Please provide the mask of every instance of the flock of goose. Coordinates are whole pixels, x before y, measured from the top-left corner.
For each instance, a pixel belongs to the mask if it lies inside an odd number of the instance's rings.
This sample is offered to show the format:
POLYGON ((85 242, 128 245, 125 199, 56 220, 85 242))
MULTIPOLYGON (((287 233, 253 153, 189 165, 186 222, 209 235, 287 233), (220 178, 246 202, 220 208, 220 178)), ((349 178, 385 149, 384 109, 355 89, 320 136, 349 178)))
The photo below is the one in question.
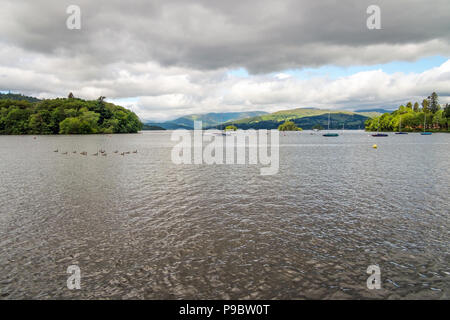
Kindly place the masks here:
MULTIPOLYGON (((102 156, 107 156, 107 154, 105 150, 100 150, 95 153, 91 155, 94 156, 98 156, 99 154, 102 156)), ((135 150, 131 152, 130 151, 122 152, 121 151, 120 155, 124 156, 124 155, 132 153, 137 154, 138 152, 139 151, 135 150)), ((82 155, 87 156, 88 153, 85 151, 83 151, 78 154, 82 155)), ((68 153, 66 150, 65 152, 61 152, 62 155, 67 155, 68 153)), ((119 154, 119 151, 117 150, 113 151, 114 154, 119 154)), ((53 152, 57 153, 60 151, 57 149, 53 152)), ((72 151, 73 154, 75 154, 78 152, 76 151, 72 151)))

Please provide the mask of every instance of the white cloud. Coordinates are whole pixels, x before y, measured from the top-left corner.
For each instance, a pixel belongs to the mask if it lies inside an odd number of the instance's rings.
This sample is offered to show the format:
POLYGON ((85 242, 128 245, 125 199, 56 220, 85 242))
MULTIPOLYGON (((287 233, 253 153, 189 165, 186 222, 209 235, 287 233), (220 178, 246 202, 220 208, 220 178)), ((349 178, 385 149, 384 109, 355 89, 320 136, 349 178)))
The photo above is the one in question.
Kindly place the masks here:
POLYGON ((208 71, 195 70, 178 67, 163 67, 155 63, 115 63, 99 68, 91 68, 92 78, 85 79, 83 75, 76 74, 79 67, 78 58, 65 60, 64 68, 60 58, 52 58, 41 54, 29 53, 14 47, 3 47, 0 51, 0 59, 14 54, 22 58, 8 66, 0 65, 0 88, 9 89, 44 98, 64 96, 71 92, 80 97, 90 99, 103 95, 110 100, 131 108, 143 119, 164 120, 191 113, 262 110, 270 112, 282 109, 298 107, 313 107, 341 109, 360 109, 376 107, 392 107, 410 100, 420 100, 435 90, 441 97, 441 102, 449 102, 450 92, 450 60, 435 68, 419 73, 399 73, 389 74, 379 70, 366 71, 335 79, 324 76, 314 76, 305 80, 285 73, 261 75, 251 75, 244 77, 230 76, 227 69, 208 71), (136 97, 132 101, 121 103, 123 98, 136 97))
POLYGON ((402 103, 410 101, 420 101, 434 91, 441 95, 441 103, 450 102, 450 59, 440 66, 421 73, 399 73, 389 74, 379 70, 360 72, 349 76, 333 79, 326 77, 316 77, 312 79, 300 79, 293 77, 254 76, 247 78, 226 78, 212 87, 206 86, 194 96, 184 92, 170 97, 160 96, 140 99, 137 104, 144 118, 156 118, 165 119, 190 113, 226 111, 260 110, 269 112, 296 107, 315 107, 335 109, 359 109, 379 107, 395 107, 402 103))
POLYGON ((344 66, 381 64, 393 61, 413 61, 426 56, 435 55, 450 56, 450 3, 446 0, 414 1, 350 0, 339 4, 334 0, 313 1, 301 0, 287 0, 282 2, 267 0, 242 1, 236 0, 213 2, 209 0, 135 1, 131 4, 123 1, 79 1, 82 13, 82 30, 70 31, 65 26, 66 8, 72 1, 19 1, 5 0, 0 13, 0 90, 11 90, 44 98, 68 95, 69 91, 80 97, 90 99, 103 95, 111 101, 118 101, 135 110, 142 119, 167 119, 189 113, 256 110, 273 111, 285 108, 305 107, 347 108, 394 107, 400 102, 419 100, 436 90, 445 103, 450 95, 449 62, 421 73, 402 73, 388 74, 380 70, 361 72, 334 80, 322 75, 299 79, 284 70, 319 67, 325 65, 344 66), (367 4, 379 4, 382 11, 382 30, 369 31, 365 26, 367 4), (250 75, 233 76, 229 70, 249 70, 250 75))

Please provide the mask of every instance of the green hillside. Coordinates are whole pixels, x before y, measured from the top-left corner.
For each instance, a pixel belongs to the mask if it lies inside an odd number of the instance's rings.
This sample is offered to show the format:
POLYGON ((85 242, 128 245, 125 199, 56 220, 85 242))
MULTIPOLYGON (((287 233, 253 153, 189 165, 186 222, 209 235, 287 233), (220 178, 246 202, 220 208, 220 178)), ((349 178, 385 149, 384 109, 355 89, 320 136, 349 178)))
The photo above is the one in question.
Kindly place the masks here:
POLYGON ((42 101, 39 99, 34 97, 26 96, 21 94, 7 93, 0 93, 0 100, 9 99, 7 100, 24 101, 33 102, 37 102, 42 101))
POLYGON ((240 124, 240 123, 245 124, 257 123, 263 121, 268 121, 277 122, 295 119, 305 117, 315 116, 330 112, 328 110, 324 110, 311 108, 296 108, 298 109, 285 110, 279 111, 272 113, 254 117, 239 120, 234 122, 240 124))
POLYGON ((356 112, 357 114, 365 116, 369 118, 375 118, 382 115, 382 113, 378 112, 356 112))
POLYGON ((240 129, 276 129, 279 125, 288 120, 293 122, 299 127, 303 129, 311 129, 315 126, 321 125, 324 129, 328 127, 328 115, 330 112, 330 129, 342 129, 343 124, 346 129, 360 129, 364 128, 364 122, 372 116, 377 115, 377 113, 370 113, 370 116, 363 113, 356 113, 348 111, 336 110, 329 110, 309 108, 296 108, 298 109, 284 110, 259 116, 242 119, 235 121, 229 121, 215 127, 221 127, 229 125, 234 125, 240 129))
POLYGON ((146 123, 149 125, 154 125, 159 126, 168 130, 181 129, 193 129, 194 125, 194 121, 202 121, 203 128, 206 128, 218 125, 225 122, 231 121, 235 121, 240 119, 263 115, 267 112, 259 111, 251 111, 249 112, 235 112, 217 113, 195 114, 185 116, 169 121, 161 123, 146 123))

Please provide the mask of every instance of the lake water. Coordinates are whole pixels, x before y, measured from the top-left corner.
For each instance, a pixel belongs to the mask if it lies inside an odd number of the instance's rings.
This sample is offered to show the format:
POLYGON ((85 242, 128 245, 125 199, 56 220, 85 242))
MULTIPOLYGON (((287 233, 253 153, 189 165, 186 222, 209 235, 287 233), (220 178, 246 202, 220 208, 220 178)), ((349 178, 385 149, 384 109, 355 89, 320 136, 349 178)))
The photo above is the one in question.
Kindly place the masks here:
POLYGON ((0 136, 0 299, 32 298, 45 299, 51 298, 196 299, 204 298, 213 299, 391 298, 448 299, 450 292, 449 246, 450 242, 450 134, 423 135, 413 134, 374 138, 361 131, 346 132, 337 138, 327 138, 305 132, 280 135, 280 165, 278 175, 260 176, 260 165, 176 165, 172 163, 170 132, 150 132, 126 135, 52 136, 0 136), (366 268, 374 263, 381 268, 382 290, 368 290, 366 268), (78 265, 81 270, 81 290, 69 290, 66 285, 68 265, 78 265), (91 156, 99 149, 106 149, 107 156, 91 156), (111 152, 139 150, 123 156, 111 152), (88 157, 70 152, 88 151, 88 157))

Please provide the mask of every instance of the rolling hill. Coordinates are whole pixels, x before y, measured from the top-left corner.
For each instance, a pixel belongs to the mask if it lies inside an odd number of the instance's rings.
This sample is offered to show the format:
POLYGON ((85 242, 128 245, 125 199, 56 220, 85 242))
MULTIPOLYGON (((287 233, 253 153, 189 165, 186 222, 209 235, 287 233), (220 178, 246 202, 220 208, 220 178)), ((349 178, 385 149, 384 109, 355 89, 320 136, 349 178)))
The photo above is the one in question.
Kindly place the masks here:
POLYGON ((228 125, 234 125, 240 129, 276 129, 279 125, 288 120, 293 122, 299 127, 303 129, 311 129, 317 125, 327 128, 328 120, 328 113, 330 113, 330 129, 342 129, 343 124, 346 129, 359 129, 364 128, 364 122, 368 119, 379 114, 375 112, 371 112, 370 114, 364 112, 359 113, 341 110, 326 110, 311 108, 296 108, 298 109, 285 110, 253 117, 232 121, 228 121, 219 125, 214 126, 214 128, 223 128, 228 125))
POLYGON ((194 121, 202 121, 203 128, 213 127, 225 122, 232 121, 236 121, 240 119, 259 116, 263 115, 268 113, 261 111, 252 111, 248 112, 237 112, 217 113, 195 114, 184 116, 173 120, 160 123, 145 123, 148 125, 158 126, 168 130, 183 129, 193 129, 194 125, 194 121))
POLYGON ((377 113, 382 114, 387 113, 391 113, 395 110, 389 110, 381 108, 377 108, 373 109, 366 109, 356 110, 353 112, 360 113, 377 113))
POLYGON ((5 99, 19 101, 37 102, 42 101, 39 99, 34 97, 26 96, 21 94, 9 93, 1 93, 0 91, 0 100, 7 100, 5 99))

